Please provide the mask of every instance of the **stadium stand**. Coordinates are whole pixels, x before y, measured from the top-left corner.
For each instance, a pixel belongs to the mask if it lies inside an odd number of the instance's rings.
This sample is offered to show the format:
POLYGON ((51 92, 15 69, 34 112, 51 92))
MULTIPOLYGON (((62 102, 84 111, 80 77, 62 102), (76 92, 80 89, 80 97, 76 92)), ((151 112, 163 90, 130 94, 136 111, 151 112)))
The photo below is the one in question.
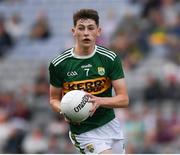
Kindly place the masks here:
POLYGON ((146 3, 139 0, 43 0, 2 0, 0 3, 0 19, 4 18, 5 26, 9 25, 9 21, 13 15, 18 15, 20 19, 19 23, 14 27, 14 31, 9 31, 9 35, 13 35, 15 31, 18 37, 14 38, 14 46, 6 51, 7 52, 0 60, 0 153, 36 153, 56 153, 60 154, 73 153, 77 153, 70 142, 68 136, 68 126, 61 116, 53 112, 48 104, 48 72, 43 73, 42 82, 37 80, 43 67, 48 71, 48 66, 50 61, 59 53, 72 46, 73 40, 70 32, 72 25, 72 13, 81 8, 92 8, 97 10, 100 15, 100 21, 103 31, 103 36, 97 41, 101 44, 113 49, 122 57, 130 99, 130 108, 117 110, 116 113, 124 128, 126 140, 126 152, 131 154, 136 153, 160 153, 179 153, 180 127, 180 112, 179 108, 180 94, 180 71, 179 67, 180 63, 180 48, 179 44, 180 38, 180 4, 178 0, 168 0, 156 1, 147 0, 146 3), (46 19, 50 34, 45 40, 31 39, 30 33, 34 23, 41 17, 46 19))

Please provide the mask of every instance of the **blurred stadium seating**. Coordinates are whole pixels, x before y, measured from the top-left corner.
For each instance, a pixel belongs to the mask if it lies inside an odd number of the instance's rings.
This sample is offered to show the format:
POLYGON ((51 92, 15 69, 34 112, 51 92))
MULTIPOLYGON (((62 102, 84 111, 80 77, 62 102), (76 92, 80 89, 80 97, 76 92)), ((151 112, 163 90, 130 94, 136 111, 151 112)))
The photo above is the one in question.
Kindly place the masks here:
POLYGON ((2 38, 0 34, 0 142, 0 153, 58 153, 62 154, 71 153, 77 153, 70 142, 68 136, 68 126, 60 115, 54 113, 48 104, 48 66, 50 61, 60 52, 73 45, 73 39, 71 35, 72 19, 72 14, 77 10, 81 8, 92 8, 97 10, 100 15, 100 19, 103 35, 98 39, 98 43, 108 47, 117 52, 122 59, 126 77, 130 99, 130 107, 126 109, 120 109, 116 110, 117 116, 122 124, 124 129, 126 141, 126 149, 127 153, 179 153, 180 133, 180 110, 179 106, 180 98, 180 4, 179 0, 147 0, 145 1, 137 0, 45 0, 0 0, 0 23, 3 23, 14 43, 12 47, 5 49, 1 42, 2 38), (50 35, 44 35, 37 30, 35 37, 31 36, 33 29, 37 24, 35 23, 40 23, 40 30, 50 35), (21 19, 15 24, 10 20, 15 14, 21 19))

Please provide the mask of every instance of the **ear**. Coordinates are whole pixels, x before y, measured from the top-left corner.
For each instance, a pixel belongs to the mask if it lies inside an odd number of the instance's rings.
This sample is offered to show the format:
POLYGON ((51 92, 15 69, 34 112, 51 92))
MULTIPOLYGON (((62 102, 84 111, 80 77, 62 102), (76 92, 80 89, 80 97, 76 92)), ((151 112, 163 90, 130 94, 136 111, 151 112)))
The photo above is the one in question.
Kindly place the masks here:
POLYGON ((99 27, 98 30, 97 36, 99 37, 101 34, 102 29, 99 27))
POLYGON ((74 26, 71 30, 73 35, 74 37, 75 35, 75 30, 74 26))

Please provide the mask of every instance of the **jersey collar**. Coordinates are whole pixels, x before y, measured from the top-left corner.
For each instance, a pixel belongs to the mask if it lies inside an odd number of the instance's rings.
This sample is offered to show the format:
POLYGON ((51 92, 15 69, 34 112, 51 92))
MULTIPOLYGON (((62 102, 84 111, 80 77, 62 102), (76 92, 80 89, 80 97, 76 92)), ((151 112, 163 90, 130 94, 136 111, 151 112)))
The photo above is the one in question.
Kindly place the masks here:
POLYGON ((73 57, 80 59, 87 59, 93 57, 96 52, 97 46, 96 44, 94 50, 90 55, 82 56, 78 55, 74 53, 74 48, 71 49, 71 53, 73 57))

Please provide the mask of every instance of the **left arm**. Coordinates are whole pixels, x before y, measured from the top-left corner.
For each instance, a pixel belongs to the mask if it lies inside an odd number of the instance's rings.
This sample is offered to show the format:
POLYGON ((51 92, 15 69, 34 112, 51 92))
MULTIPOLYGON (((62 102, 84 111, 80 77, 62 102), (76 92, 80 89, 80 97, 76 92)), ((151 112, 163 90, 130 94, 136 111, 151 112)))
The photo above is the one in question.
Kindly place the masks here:
POLYGON ((124 79, 120 79, 112 81, 112 84, 115 91, 115 96, 111 97, 103 97, 101 102, 102 102, 100 106, 110 108, 123 108, 128 106, 129 102, 129 98, 127 92, 126 84, 124 79))
POLYGON ((100 106, 102 107, 113 108, 120 108, 127 107, 129 103, 129 99, 127 91, 126 84, 124 79, 119 79, 112 81, 112 84, 115 91, 116 96, 110 97, 97 97, 93 95, 90 95, 91 98, 90 101, 91 102, 93 103, 92 113, 94 113, 96 109, 100 106))

